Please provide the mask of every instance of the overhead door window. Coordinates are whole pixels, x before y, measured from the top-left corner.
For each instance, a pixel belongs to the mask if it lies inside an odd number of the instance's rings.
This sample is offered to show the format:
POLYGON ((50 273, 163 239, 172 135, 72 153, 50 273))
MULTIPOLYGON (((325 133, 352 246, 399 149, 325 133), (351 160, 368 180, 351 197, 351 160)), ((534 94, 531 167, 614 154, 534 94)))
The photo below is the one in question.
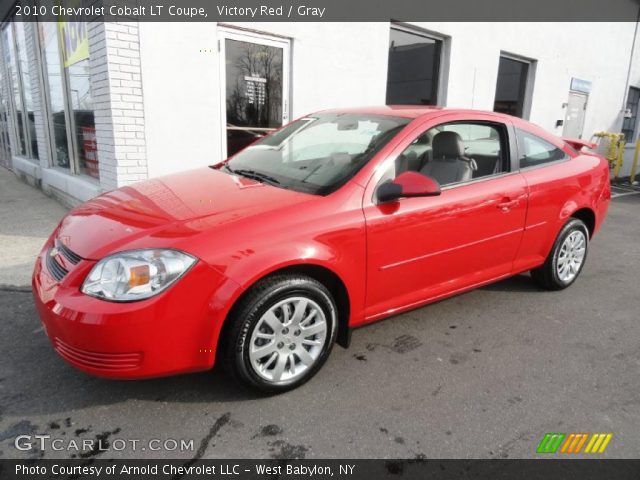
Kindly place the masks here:
POLYGON ((507 114, 518 117, 523 118, 525 109, 525 98, 527 90, 527 80, 529 73, 530 63, 523 61, 516 60, 506 56, 501 56, 500 58, 494 105, 494 111, 507 114))
POLYGON ((437 92, 438 94, 442 41, 427 36, 397 28, 391 28, 389 48, 386 104, 395 104, 406 105, 410 104, 419 105, 434 105, 438 103, 437 92))

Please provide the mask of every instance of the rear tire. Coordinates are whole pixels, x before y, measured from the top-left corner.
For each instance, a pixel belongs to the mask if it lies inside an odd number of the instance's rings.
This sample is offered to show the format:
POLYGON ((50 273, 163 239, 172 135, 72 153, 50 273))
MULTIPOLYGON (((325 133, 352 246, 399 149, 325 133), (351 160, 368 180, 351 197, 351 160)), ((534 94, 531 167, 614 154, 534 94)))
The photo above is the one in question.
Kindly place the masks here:
POLYGON ((531 278, 542 287, 548 290, 561 290, 573 284, 578 277, 586 261, 589 241, 589 230, 583 221, 572 217, 562 228, 545 262, 541 267, 531 270, 531 278))
POLYGON ((234 310, 228 321, 232 322, 223 341, 223 353, 225 366, 230 375, 242 385, 268 393, 279 393, 299 387, 317 373, 326 360, 335 342, 338 322, 336 305, 331 293, 324 285, 312 278, 299 275, 278 275, 260 281, 250 289, 234 310))

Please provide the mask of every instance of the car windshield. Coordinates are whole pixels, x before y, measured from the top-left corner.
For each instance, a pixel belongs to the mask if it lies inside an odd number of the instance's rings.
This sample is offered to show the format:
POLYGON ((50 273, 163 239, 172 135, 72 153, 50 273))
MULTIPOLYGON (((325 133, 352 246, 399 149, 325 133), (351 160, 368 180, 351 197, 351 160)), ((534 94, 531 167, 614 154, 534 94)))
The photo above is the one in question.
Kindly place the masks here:
POLYGON ((240 152, 229 160, 221 169, 229 173, 244 176, 280 187, 320 195, 326 195, 336 190, 351 178, 385 145, 408 123, 411 119, 384 116, 343 113, 326 113, 303 118, 292 123, 271 135, 263 138, 240 152))

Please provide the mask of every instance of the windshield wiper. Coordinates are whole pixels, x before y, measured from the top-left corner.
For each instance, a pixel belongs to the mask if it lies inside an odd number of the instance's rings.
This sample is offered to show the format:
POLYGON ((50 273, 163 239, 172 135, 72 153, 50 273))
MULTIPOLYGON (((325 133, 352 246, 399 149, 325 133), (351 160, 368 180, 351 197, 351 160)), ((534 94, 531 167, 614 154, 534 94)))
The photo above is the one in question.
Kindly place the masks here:
POLYGON ((243 176, 247 178, 253 179, 259 181, 268 183, 274 185, 279 185, 282 183, 273 177, 263 173, 248 169, 232 169, 226 165, 226 167, 231 173, 243 176))

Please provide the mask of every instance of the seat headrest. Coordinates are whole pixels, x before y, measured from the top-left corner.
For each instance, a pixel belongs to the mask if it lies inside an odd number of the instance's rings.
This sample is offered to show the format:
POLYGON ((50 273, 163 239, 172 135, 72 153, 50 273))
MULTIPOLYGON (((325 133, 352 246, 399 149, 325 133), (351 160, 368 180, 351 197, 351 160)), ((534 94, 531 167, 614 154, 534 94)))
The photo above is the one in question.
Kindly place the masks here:
POLYGON ((440 132, 434 136, 432 143, 433 159, 442 159, 459 158, 464 156, 464 145, 462 139, 458 133, 451 131, 443 131, 445 132, 440 132))
POLYGON ((396 176, 400 174, 409 170, 414 170, 413 166, 414 166, 417 159, 417 155, 414 151, 406 150, 396 158, 396 176))

